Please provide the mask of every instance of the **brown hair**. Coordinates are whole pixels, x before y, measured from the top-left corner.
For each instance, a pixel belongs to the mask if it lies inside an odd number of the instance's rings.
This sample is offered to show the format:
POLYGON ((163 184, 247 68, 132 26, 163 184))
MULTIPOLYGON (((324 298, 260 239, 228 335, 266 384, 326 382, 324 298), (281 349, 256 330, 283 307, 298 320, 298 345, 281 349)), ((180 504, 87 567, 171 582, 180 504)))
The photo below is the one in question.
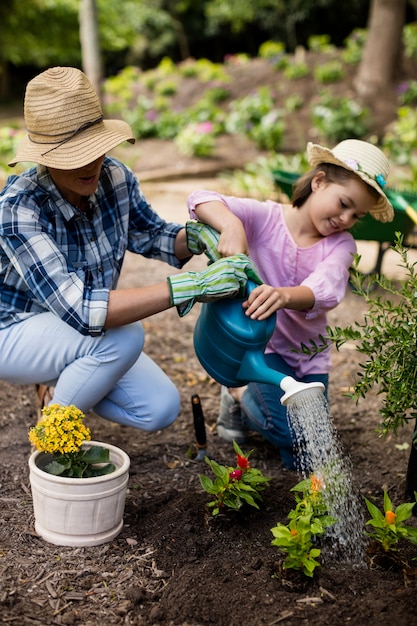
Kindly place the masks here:
MULTIPOLYGON (((312 192, 311 184, 314 177, 320 172, 324 172, 327 183, 337 183, 342 184, 353 178, 357 179, 358 178, 356 174, 344 168, 334 164, 325 163, 321 163, 300 177, 295 183, 292 198, 292 205, 296 207, 301 207, 306 201, 312 192)), ((378 194, 373 188, 368 185, 366 185, 370 192, 377 199, 378 194)))

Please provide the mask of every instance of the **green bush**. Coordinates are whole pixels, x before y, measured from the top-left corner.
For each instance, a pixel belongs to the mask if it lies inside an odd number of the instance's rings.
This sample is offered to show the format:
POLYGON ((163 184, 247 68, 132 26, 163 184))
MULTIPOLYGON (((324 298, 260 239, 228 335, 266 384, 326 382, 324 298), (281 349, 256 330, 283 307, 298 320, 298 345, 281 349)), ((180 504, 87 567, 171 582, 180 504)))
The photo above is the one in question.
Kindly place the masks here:
POLYGON ((336 143, 348 138, 362 138, 366 136, 369 131, 368 123, 369 121, 369 110, 349 98, 334 98, 326 94, 321 96, 320 102, 313 107, 312 112, 312 119, 314 126, 319 132, 322 137, 332 142, 336 143))
POLYGON ((330 35, 324 34, 322 35, 313 35, 308 38, 308 46, 311 51, 318 52, 325 54, 331 53, 336 50, 335 46, 331 44, 331 40, 330 35))
POLYGON ((362 58, 363 50, 366 41, 367 33, 367 29, 355 29, 345 40, 345 47, 341 54, 342 61, 348 64, 358 64, 362 58))
POLYGON ((289 80, 295 80, 307 76, 309 73, 308 65, 304 62, 294 62, 288 64, 284 71, 284 76, 289 80))
POLYGON ((258 54, 259 58, 274 60, 278 59, 285 54, 285 44, 281 42, 270 41, 266 41, 259 47, 258 54))
POLYGON ((330 61, 321 65, 319 65, 314 68, 314 76, 317 82, 324 84, 337 82, 341 81, 344 77, 344 71, 343 66, 340 62, 335 60, 336 61, 330 61))

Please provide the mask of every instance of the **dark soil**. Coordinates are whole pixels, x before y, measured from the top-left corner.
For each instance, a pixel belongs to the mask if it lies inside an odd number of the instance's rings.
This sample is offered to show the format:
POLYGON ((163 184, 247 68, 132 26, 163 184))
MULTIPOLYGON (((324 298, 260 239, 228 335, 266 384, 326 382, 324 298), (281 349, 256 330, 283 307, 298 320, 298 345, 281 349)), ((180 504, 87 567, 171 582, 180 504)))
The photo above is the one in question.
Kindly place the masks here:
MULTIPOLYGON (((91 548, 65 548, 48 544, 35 534, 27 465, 30 449, 26 431, 36 422, 35 388, 0 384, 0 428, 2 434, 0 464, 0 622, 44 626, 52 624, 92 625, 237 626, 244 624, 297 626, 301 624, 320 626, 354 623, 361 626, 392 622, 399 626, 415 624, 415 601, 417 581, 417 548, 402 546, 394 559, 380 559, 370 548, 360 567, 327 558, 312 579, 295 580, 281 574, 280 555, 272 543, 271 527, 286 521, 294 502, 290 489, 301 478, 295 473, 284 470, 275 449, 254 434, 243 451, 253 450, 252 463, 272 479, 260 511, 250 509, 212 519, 206 509, 208 497, 202 489, 197 475, 211 472, 204 462, 193 460, 195 439, 191 408, 191 394, 199 393, 205 413, 209 455, 225 465, 234 464, 233 447, 217 437, 215 426, 219 401, 219 387, 201 368, 193 350, 192 333, 199 312, 196 306, 188 316, 180 320, 173 309, 145 320, 147 354, 154 358, 176 383, 182 395, 182 411, 176 422, 167 430, 150 434, 112 424, 93 414, 86 417, 94 439, 108 442, 123 448, 132 459, 123 530, 110 544, 91 548)), ((350 459, 354 483, 365 513, 364 497, 371 499, 381 508, 383 491, 387 489, 396 506, 403 501, 409 448, 411 427, 385 439, 376 435, 382 398, 373 393, 357 405, 344 395, 354 381, 358 366, 358 355, 351 345, 338 352, 334 351, 329 403, 344 455, 350 459)), ((170 270, 163 264, 127 256, 121 286, 141 285, 163 279, 170 270)), ((175 214, 182 222, 187 191, 174 186, 163 185, 163 193, 144 183, 144 190, 158 211, 175 214)), ((343 325, 361 317, 366 305, 349 291, 344 302, 331 313, 329 323, 343 325)), ((154 168, 160 170, 173 164, 166 151, 152 141, 154 168)), ((231 142, 221 162, 227 164, 238 158, 241 147, 231 142)), ((139 145, 138 172, 146 170, 146 144, 139 145)), ((205 259, 195 258, 189 267, 201 268, 205 259)), ((198 168, 198 162, 190 161, 189 168, 198 168)), ((387 273, 393 271, 394 264, 388 264, 387 273)))

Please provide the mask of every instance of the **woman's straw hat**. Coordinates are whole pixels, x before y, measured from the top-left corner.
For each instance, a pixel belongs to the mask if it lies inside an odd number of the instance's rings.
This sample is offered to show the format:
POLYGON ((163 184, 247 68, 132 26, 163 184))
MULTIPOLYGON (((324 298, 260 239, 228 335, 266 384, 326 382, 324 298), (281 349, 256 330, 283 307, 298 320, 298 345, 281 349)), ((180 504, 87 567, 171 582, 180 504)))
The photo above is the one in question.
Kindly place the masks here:
POLYGON ((374 145, 364 141, 353 139, 347 139, 336 145, 332 150, 310 142, 307 146, 307 157, 309 163, 313 168, 323 163, 335 164, 353 172, 379 193, 380 197, 377 202, 370 210, 370 214, 377 220, 383 222, 393 221, 394 210, 383 190, 389 171, 389 163, 382 151, 374 145))
POLYGON ((28 83, 25 94, 24 113, 27 134, 18 147, 15 157, 8 165, 12 167, 18 162, 33 162, 57 169, 67 170, 80 168, 94 161, 124 141, 134 143, 135 139, 128 124, 120 120, 104 120, 98 96, 85 74, 78 69, 70 67, 53 67, 40 74, 28 83))

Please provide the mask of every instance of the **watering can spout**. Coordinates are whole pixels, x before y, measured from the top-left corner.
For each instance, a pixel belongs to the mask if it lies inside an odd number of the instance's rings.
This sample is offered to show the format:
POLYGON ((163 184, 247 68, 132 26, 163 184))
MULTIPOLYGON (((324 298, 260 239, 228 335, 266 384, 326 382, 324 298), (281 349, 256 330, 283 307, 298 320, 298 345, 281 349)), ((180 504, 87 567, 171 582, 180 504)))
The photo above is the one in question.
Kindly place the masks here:
POLYGON ((311 389, 316 389, 318 394, 324 392, 324 385, 320 382, 316 382, 306 383, 298 381, 290 376, 269 368, 266 364, 263 354, 258 351, 254 351, 248 350, 243 356, 241 365, 236 375, 237 381, 244 381, 243 385, 248 381, 273 384, 281 387, 284 393, 281 399, 281 404, 286 405, 299 399, 301 394, 311 389))
POLYGON ((286 405, 299 399, 302 394, 309 390, 315 390, 319 393, 323 393, 325 388, 322 382, 317 382, 305 383, 296 380, 290 376, 286 376, 281 380, 280 385, 281 389, 285 392, 281 399, 281 404, 286 405))

